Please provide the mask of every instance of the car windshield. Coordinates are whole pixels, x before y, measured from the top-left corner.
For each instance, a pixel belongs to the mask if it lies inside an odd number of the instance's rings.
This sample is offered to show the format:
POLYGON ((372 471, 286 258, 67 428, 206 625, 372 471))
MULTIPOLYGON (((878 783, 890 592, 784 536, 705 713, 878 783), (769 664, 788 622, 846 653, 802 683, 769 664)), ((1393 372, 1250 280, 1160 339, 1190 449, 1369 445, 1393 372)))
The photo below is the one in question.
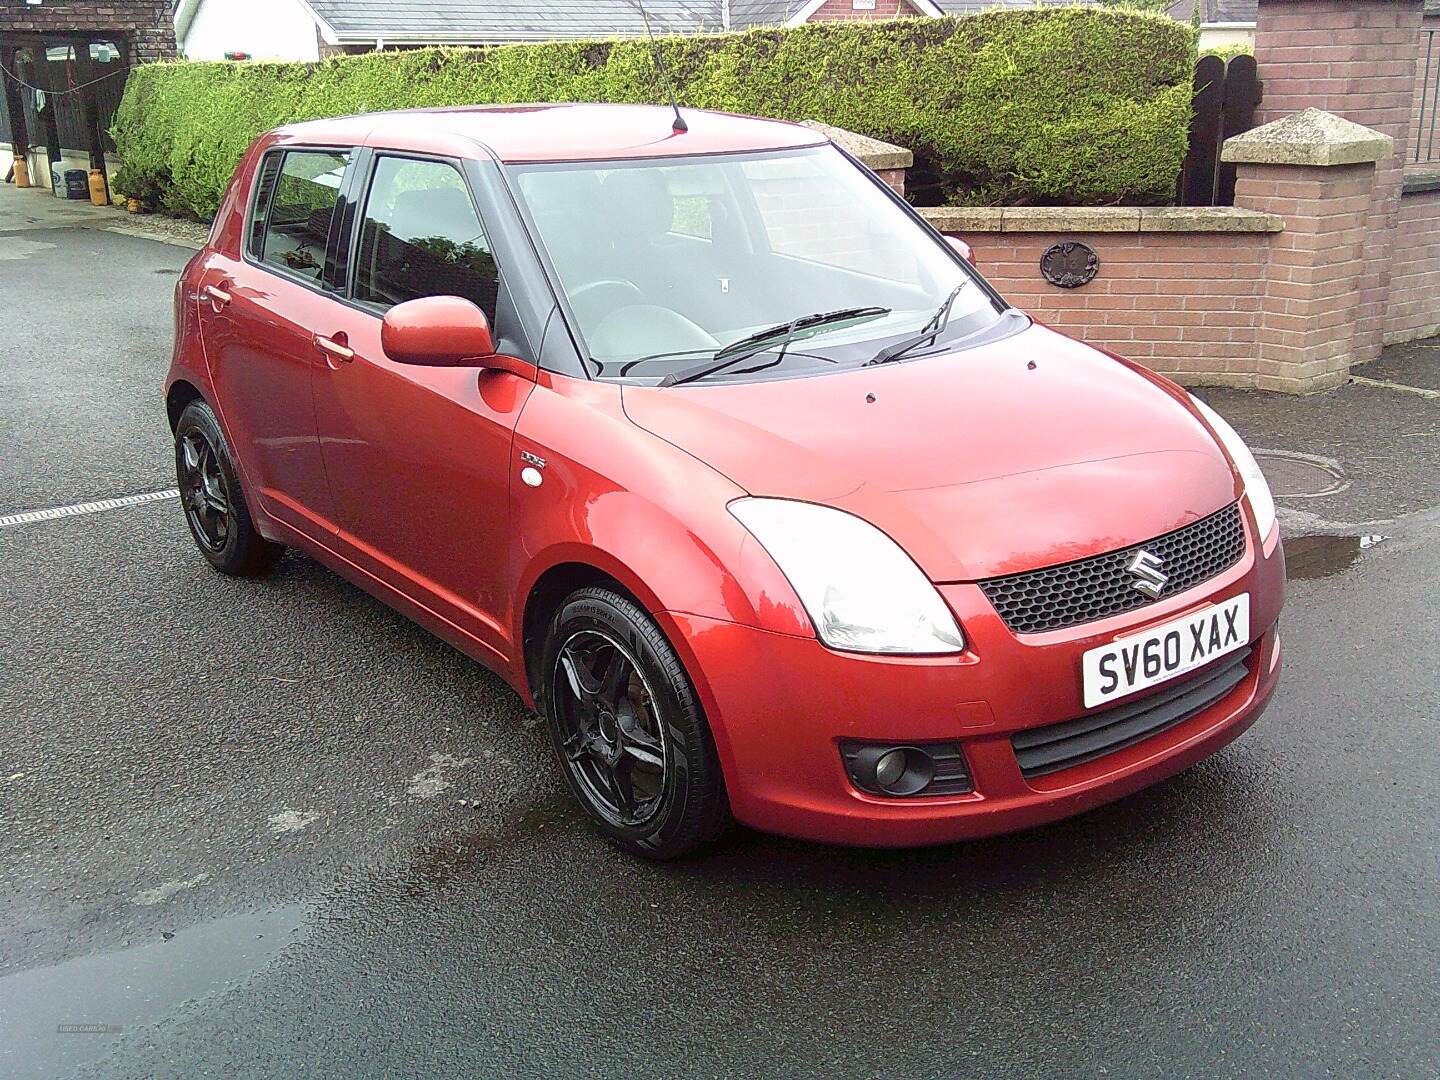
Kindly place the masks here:
MULTIPOLYGON (((854 368, 926 327, 955 293, 935 345, 951 344, 996 324, 1000 309, 961 263, 834 147, 824 146, 799 150, 686 158, 511 166, 522 198, 559 279, 596 377, 644 381, 732 380, 854 368)), ((927 355, 931 343, 904 356, 927 355)))

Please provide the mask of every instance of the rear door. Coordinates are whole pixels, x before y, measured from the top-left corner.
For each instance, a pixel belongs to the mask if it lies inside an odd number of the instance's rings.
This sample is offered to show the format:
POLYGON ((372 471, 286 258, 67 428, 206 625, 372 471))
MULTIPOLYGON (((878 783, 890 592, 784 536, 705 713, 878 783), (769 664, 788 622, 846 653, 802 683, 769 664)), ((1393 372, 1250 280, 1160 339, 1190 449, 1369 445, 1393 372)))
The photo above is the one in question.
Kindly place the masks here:
POLYGON ((286 147, 268 151, 256 171, 240 258, 216 251, 209 256, 201 277, 199 301, 201 331, 223 422, 242 467, 250 493, 271 517, 322 540, 333 532, 334 511, 320 453, 312 387, 315 371, 324 369, 324 354, 317 345, 315 327, 331 321, 326 314, 336 306, 332 265, 326 266, 338 228, 338 199, 355 151, 341 147, 286 147))
POLYGON ((431 295, 456 295, 472 301, 487 314, 499 351, 531 359, 463 169, 459 161, 376 150, 368 158, 356 183, 360 222, 349 267, 348 302, 318 331, 345 349, 322 360, 315 381, 318 430, 338 516, 339 541, 347 557, 480 643, 500 659, 508 660, 508 500, 514 426, 535 382, 498 370, 411 366, 392 362, 381 348, 381 319, 394 304, 431 295))

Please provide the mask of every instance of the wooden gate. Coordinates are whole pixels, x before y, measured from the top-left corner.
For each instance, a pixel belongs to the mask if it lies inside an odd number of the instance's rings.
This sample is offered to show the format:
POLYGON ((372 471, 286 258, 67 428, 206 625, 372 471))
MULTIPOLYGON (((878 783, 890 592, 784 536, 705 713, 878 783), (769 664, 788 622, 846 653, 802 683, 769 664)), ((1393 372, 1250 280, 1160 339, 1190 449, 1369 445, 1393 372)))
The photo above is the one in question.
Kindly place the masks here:
POLYGON ((1234 205, 1236 167, 1220 162, 1220 154, 1225 140, 1253 128, 1255 111, 1262 98, 1263 89, 1254 56, 1242 54, 1225 61, 1214 55, 1201 57, 1195 68, 1193 108, 1188 151, 1178 185, 1177 203, 1187 206, 1223 206, 1234 205))

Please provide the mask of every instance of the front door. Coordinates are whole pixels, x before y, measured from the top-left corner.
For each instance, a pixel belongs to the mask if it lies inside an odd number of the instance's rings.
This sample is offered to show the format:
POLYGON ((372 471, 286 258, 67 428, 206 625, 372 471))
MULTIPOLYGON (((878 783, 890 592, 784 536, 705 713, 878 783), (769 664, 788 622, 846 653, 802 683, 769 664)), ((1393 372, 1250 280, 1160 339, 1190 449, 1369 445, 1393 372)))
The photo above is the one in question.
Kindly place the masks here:
POLYGON ((320 451, 311 378, 325 367, 324 355, 315 343, 315 325, 327 322, 327 312, 342 307, 324 284, 324 263, 338 194, 351 154, 347 150, 277 150, 260 167, 245 253, 239 260, 215 251, 208 255, 200 281, 199 305, 201 332, 224 427, 241 464, 248 490, 270 516, 324 541, 333 531, 333 510, 320 451))
POLYGON ((393 363, 381 349, 381 319, 390 306, 428 295, 457 295, 475 302, 486 314, 503 351, 507 340, 505 318, 496 319, 500 277, 466 181, 452 162, 377 153, 363 202, 349 304, 337 311, 331 323, 314 329, 342 347, 327 353, 315 381, 318 432, 335 503, 341 543, 346 556, 480 643, 498 659, 508 660, 508 500, 514 427, 534 382, 503 372, 473 368, 418 367, 393 363))

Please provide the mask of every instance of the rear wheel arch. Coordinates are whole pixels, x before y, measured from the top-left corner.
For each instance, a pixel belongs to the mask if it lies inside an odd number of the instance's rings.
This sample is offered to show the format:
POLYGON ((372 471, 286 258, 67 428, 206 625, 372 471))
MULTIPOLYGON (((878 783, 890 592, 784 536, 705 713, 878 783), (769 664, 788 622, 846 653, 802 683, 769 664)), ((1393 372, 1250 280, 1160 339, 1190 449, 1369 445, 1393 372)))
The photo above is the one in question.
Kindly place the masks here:
POLYGON ((194 384, 184 379, 177 379, 169 388, 166 398, 167 415, 171 431, 175 431, 181 415, 190 403, 197 400, 204 400, 202 393, 194 384))

